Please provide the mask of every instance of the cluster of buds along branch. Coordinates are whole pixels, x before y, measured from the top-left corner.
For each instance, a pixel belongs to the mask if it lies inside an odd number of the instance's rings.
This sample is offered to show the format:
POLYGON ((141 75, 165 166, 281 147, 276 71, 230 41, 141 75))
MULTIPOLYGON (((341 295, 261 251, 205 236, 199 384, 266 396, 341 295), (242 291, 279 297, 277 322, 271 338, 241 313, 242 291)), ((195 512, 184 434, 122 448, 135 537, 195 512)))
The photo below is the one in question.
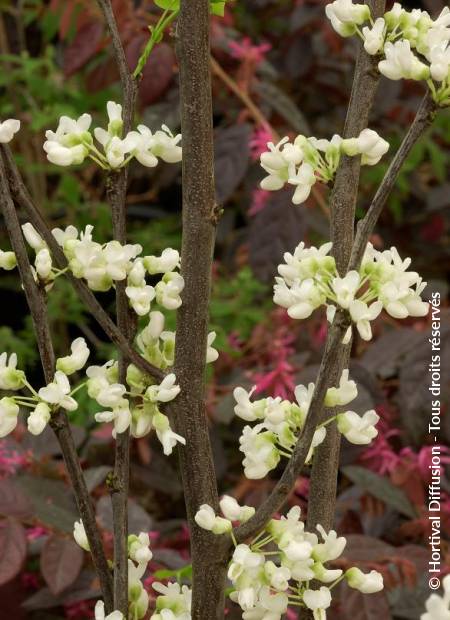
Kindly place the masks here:
MULTIPOLYGON (((309 317, 315 309, 323 305, 327 307, 327 317, 332 321, 337 307, 346 310, 362 338, 369 341, 372 337, 371 323, 383 309, 394 318, 401 319, 411 316, 418 317, 427 315, 429 305, 419 297, 426 286, 417 272, 406 271, 411 263, 411 258, 401 259, 395 247, 385 251, 378 251, 368 244, 359 270, 349 271, 343 278, 338 275, 334 258, 328 254, 332 247, 331 243, 324 244, 319 248, 314 247, 306 248, 303 242, 298 245, 293 254, 285 252, 284 259, 285 263, 278 266, 279 275, 274 286, 274 302, 287 309, 289 316, 296 319, 303 319, 309 317)), ((343 340, 348 343, 351 335, 351 327, 343 340)))
MULTIPOLYGON (((245 426, 240 439, 240 450, 246 455, 243 461, 245 477, 252 479, 261 479, 277 466, 282 456, 290 458, 305 424, 315 386, 313 382, 307 386, 299 385, 295 388, 296 402, 270 397, 252 401, 251 397, 255 388, 248 392, 242 387, 237 387, 234 391, 234 397, 237 403, 234 409, 236 415, 247 421, 257 421, 256 426, 245 426)), ((373 409, 360 416, 352 411, 346 411, 328 419, 316 428, 306 461, 310 461, 316 447, 324 441, 326 434, 326 426, 336 419, 339 430, 349 442, 360 445, 368 444, 378 434, 375 425, 380 418, 373 409)), ((325 399, 325 407, 344 407, 355 399, 358 393, 356 383, 349 379, 349 373, 347 369, 342 372, 338 387, 328 388, 325 399)))
MULTIPOLYGON (((142 579, 153 556, 150 546, 150 539, 148 533, 141 532, 138 536, 133 534, 128 536, 128 586, 129 608, 129 617, 135 620, 140 620, 146 616, 149 605, 149 595, 142 582, 142 579)), ((81 520, 74 523, 73 535, 76 542, 80 547, 86 551, 90 551, 89 545, 83 522, 81 520)), ((123 614, 118 611, 114 611, 105 618, 104 605, 103 601, 98 601, 95 608, 95 620, 124 620, 123 614)))
MULTIPOLYGON (((328 563, 337 560, 342 554, 346 545, 346 538, 338 537, 334 529, 326 533, 321 525, 316 526, 321 538, 314 533, 306 532, 300 509, 297 505, 289 511, 286 517, 271 519, 265 528, 248 544, 236 545, 228 570, 228 576, 233 586, 230 598, 241 606, 244 620, 256 620, 266 618, 278 620, 287 612, 289 606, 298 607, 311 610, 315 620, 326 619, 326 610, 331 604, 333 587, 345 579, 350 587, 367 594, 383 590, 383 576, 374 570, 367 574, 355 567, 346 570, 329 568, 328 563), (313 580, 326 584, 319 587, 309 584, 313 580)), ((246 520, 252 516, 254 510, 247 506, 240 507, 236 500, 226 496, 219 502, 224 517, 216 516, 212 507, 205 505, 200 507, 195 519, 199 526, 216 534, 232 533, 232 522, 246 520)))
POLYGON ((432 19, 428 12, 418 9, 406 10, 398 2, 382 17, 373 20, 369 6, 365 4, 353 4, 351 0, 337 0, 326 6, 326 13, 334 29, 344 38, 356 34, 363 40, 365 49, 368 54, 381 57, 378 66, 379 71, 388 78, 392 80, 409 79, 426 81, 432 93, 434 101, 441 106, 450 106, 450 9, 446 6, 436 19, 432 19))
POLYGON ((91 115, 85 113, 76 120, 65 116, 61 117, 56 131, 47 130, 44 149, 50 162, 60 166, 69 166, 82 163, 86 158, 90 158, 105 170, 123 168, 134 158, 145 167, 156 167, 159 158, 168 163, 175 163, 181 161, 182 149, 178 144, 181 139, 181 135, 174 136, 164 124, 160 130, 154 133, 144 125, 138 125, 137 131, 133 130, 123 137, 122 105, 109 100, 107 107, 109 122, 106 130, 99 127, 94 129, 94 136, 90 131, 92 120, 91 115), (101 147, 102 151, 94 145, 94 137, 101 147))
POLYGON ((260 161, 262 167, 268 175, 261 181, 261 189, 272 191, 280 190, 286 183, 296 187, 291 202, 298 204, 305 202, 310 194, 312 186, 318 181, 325 184, 333 181, 337 169, 342 155, 361 156, 362 165, 376 165, 389 148, 389 143, 383 139, 374 131, 370 129, 364 129, 357 138, 345 139, 338 135, 334 135, 331 141, 298 135, 292 144, 286 136, 275 145, 271 141, 267 145, 269 150, 261 154, 260 161))

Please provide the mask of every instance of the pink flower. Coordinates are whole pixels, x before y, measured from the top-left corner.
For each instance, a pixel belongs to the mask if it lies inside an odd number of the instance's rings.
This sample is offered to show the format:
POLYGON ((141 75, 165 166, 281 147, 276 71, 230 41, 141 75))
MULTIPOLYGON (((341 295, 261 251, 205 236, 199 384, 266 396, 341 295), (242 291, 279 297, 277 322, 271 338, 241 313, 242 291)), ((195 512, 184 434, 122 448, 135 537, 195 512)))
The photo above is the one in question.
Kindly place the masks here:
POLYGON ((255 128, 250 138, 249 144, 251 157, 254 161, 258 161, 262 153, 266 152, 268 149, 267 144, 274 140, 272 132, 269 127, 264 125, 261 125, 255 128))
POLYGON ((240 60, 250 62, 257 66, 259 64, 263 61, 267 52, 271 49, 271 45, 268 43, 264 43, 257 45, 253 44, 249 37, 245 37, 240 41, 229 41, 228 45, 230 50, 231 56, 240 60))
POLYGON ((65 606, 65 617, 69 619, 77 620, 81 620, 83 618, 87 618, 91 619, 93 617, 94 605, 94 601, 76 601, 78 602, 71 603, 65 606))
POLYGON ((258 188, 252 191, 252 201, 248 213, 249 216, 253 216, 255 215, 264 209, 271 194, 268 191, 258 188))
POLYGON ((14 448, 9 439, 5 439, 0 441, 0 479, 14 474, 19 470, 24 468, 29 465, 31 458, 31 452, 20 452, 14 448))
POLYGON ((47 529, 41 526, 38 526, 27 529, 26 534, 28 540, 31 541, 35 540, 47 535, 49 533, 47 529))

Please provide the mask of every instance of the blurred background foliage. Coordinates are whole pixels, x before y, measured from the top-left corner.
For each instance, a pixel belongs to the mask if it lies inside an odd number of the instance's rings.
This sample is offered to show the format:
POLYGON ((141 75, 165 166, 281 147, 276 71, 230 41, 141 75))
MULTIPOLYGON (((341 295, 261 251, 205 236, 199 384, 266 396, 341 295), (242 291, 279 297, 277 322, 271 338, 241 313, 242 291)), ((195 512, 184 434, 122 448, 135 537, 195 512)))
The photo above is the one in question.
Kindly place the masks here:
MULTIPOLYGON (((258 392, 292 398, 294 385, 314 380, 326 331, 325 317, 316 313, 309 321, 295 322, 271 303, 271 284, 284 251, 290 251, 302 240, 316 244, 328 239, 327 188, 323 188, 302 207, 293 207, 289 190, 269 194, 257 188, 262 173, 257 160, 267 141, 303 133, 327 138, 342 131, 351 86, 355 54, 355 41, 338 38, 324 17, 325 0, 238 0, 227 5, 224 18, 212 18, 211 30, 217 200, 224 210, 218 225, 211 308, 211 328, 218 333, 219 360, 209 372, 208 410, 220 489, 257 506, 277 480, 247 481, 243 476, 237 442, 242 425, 233 415, 232 387, 257 384, 258 392)), ((359 409, 376 408, 382 417, 379 439, 369 448, 343 445, 336 526, 349 540, 345 558, 384 572, 387 591, 367 598, 344 592, 330 614, 331 620, 418 619, 426 596, 425 568, 428 560, 426 498, 429 475, 427 457, 429 319, 411 319, 400 324, 387 316, 378 318, 373 343, 354 342, 351 371, 360 384, 359 409)), ((66 170, 47 163, 42 148, 45 130, 56 126, 59 115, 77 116, 87 111, 101 124, 107 99, 121 100, 118 78, 104 26, 95 2, 87 0, 0 0, 0 118, 19 117, 23 127, 12 145, 30 191, 52 226, 94 224, 98 240, 110 238, 110 217, 104 201, 104 177, 93 164, 66 170)), ((77 514, 67 484, 58 448, 50 433, 31 439, 20 424, 13 437, 0 441, 0 595, 4 618, 43 620, 90 618, 98 588, 88 557, 71 541, 70 532, 77 514)), ((447 282, 450 269, 449 219, 450 191, 450 112, 444 110, 408 159, 372 240, 378 248, 397 246, 442 298, 442 368, 450 366, 450 337, 447 282)), ((151 568, 186 579, 190 570, 178 571, 189 562, 182 494, 174 460, 166 460, 147 438, 133 443, 131 531, 151 531, 155 553, 151 568)), ((130 241, 141 243, 150 255, 170 246, 180 249, 181 167, 160 165, 154 170, 132 165, 127 203, 130 241)), ((422 85, 382 79, 370 125, 392 143, 390 153, 380 165, 363 170, 357 216, 362 216, 422 97, 422 85)), ((175 26, 154 49, 145 68, 139 91, 138 118, 154 130, 164 122, 175 132, 180 130, 175 26)), ((107 548, 111 551, 111 508, 104 482, 112 461, 110 430, 96 427, 90 402, 79 393, 80 408, 71 419, 107 548)), ((73 338, 83 334, 100 363, 114 352, 67 282, 59 278, 48 300, 56 351, 64 355, 73 338)), ((30 376, 40 382, 38 355, 23 295, 15 273, 2 272, 0 279, 0 350, 16 351, 30 376)), ((148 25, 156 22, 161 11, 150 0, 112 0, 130 67, 134 68, 148 36, 148 25)), ((308 475, 305 471, 289 502, 307 507, 308 475)), ((444 477, 443 524, 445 537, 450 533, 450 485, 444 477)), ((405 1, 406 5, 439 13, 446 0, 405 1)), ((443 462, 449 462, 450 421, 446 416, 441 434, 443 462)), ((443 567, 450 571, 447 538, 443 538, 443 567)), ((113 295, 101 294, 102 304, 113 310, 113 295)), ((0 224, 0 248, 8 248, 4 226, 0 224)), ((448 387, 444 383, 443 408, 448 407, 448 387)), ((231 606, 228 618, 238 617, 231 606)))

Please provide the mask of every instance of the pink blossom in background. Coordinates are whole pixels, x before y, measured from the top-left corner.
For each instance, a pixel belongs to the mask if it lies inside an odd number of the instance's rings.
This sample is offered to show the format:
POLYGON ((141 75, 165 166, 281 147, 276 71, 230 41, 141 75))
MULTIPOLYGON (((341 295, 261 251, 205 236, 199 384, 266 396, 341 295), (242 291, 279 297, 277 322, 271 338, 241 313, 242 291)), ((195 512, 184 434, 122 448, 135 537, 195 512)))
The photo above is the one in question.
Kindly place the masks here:
POLYGON ((264 43, 257 45, 254 44, 249 37, 245 37, 238 41, 229 41, 228 44, 231 56, 242 61, 250 62, 256 66, 260 64, 265 58, 266 53, 271 49, 271 45, 268 43, 264 43))
POLYGON ((370 470, 381 475, 391 474, 398 465, 401 459, 390 444, 389 440, 393 437, 401 434, 398 429, 385 429, 382 424, 378 428, 378 435, 373 441, 363 452, 360 457, 360 461, 366 465, 370 470))
POLYGON ((37 540, 38 539, 49 534, 49 532, 45 527, 39 526, 34 526, 36 527, 28 528, 26 531, 26 536, 29 541, 37 540))
POLYGON ((248 211, 248 216, 254 216, 265 208, 269 198, 270 194, 268 191, 258 188, 252 191, 252 199, 250 207, 248 211))
POLYGON ((432 456, 432 449, 436 447, 440 447, 440 452, 441 468, 440 466, 441 475, 443 475, 443 469, 442 465, 446 464, 450 464, 450 449, 445 446, 442 445, 438 446, 423 446, 418 453, 409 447, 402 448, 399 453, 399 457, 404 460, 408 461, 414 465, 417 472, 421 477, 424 482, 429 483, 431 480, 431 471, 429 468, 432 456))
POLYGON ((272 369, 268 372, 256 373, 251 377, 256 386, 255 394, 263 392, 275 397, 279 396, 283 399, 292 399, 295 388, 295 367, 287 360, 294 352, 295 335, 292 334, 289 325, 290 320, 286 312, 283 311, 274 313, 274 320, 278 325, 275 330, 268 355, 268 367, 272 369))
POLYGON ((80 620, 83 618, 87 618, 92 619, 93 617, 95 601, 78 601, 73 603, 72 603, 65 606, 65 617, 71 620, 80 620))
POLYGON ((273 136, 272 132, 268 126, 264 125, 258 125, 254 130, 250 137, 249 144, 251 158, 255 161, 259 160, 262 153, 268 151, 267 144, 273 141, 273 136))
POLYGON ((6 439, 0 441, 0 479, 13 475, 30 464, 31 458, 31 452, 21 452, 13 447, 9 441, 6 439))

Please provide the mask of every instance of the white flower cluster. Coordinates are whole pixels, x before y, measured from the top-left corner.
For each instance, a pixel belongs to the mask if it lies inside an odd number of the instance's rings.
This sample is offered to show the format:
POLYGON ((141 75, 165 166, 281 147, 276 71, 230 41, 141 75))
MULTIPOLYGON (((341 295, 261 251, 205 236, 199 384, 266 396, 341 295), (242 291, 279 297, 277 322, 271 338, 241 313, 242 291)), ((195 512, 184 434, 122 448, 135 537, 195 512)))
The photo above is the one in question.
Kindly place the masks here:
POLYGON ((123 138, 122 106, 110 100, 107 104, 107 112, 109 120, 107 129, 99 128, 94 128, 94 136, 102 148, 103 152, 96 147, 90 129, 92 118, 89 114, 83 114, 77 120, 64 116, 60 118, 56 133, 50 130, 46 132, 46 141, 43 147, 50 162, 60 166, 68 166, 81 163, 88 157, 94 161, 104 169, 118 169, 124 167, 134 158, 147 167, 156 167, 159 158, 168 163, 175 163, 181 161, 182 149, 178 144, 181 139, 181 135, 174 136, 164 124, 160 130, 153 133, 145 125, 139 125, 136 131, 131 131, 123 138))
POLYGON ((436 19, 432 19, 428 12, 418 9, 406 10, 398 3, 394 3, 392 9, 374 21, 367 5, 354 3, 350 0, 336 0, 326 7, 326 13, 334 28, 341 36, 346 37, 356 34, 363 40, 367 54, 383 56, 378 65, 379 71, 388 78, 394 80, 405 79, 426 80, 435 100, 441 106, 450 106, 450 10, 447 5, 436 19), (366 21, 370 24, 360 28, 366 21))
MULTIPOLYGON (((407 270, 411 262, 410 257, 402 261, 395 247, 382 252, 376 251, 369 242, 359 271, 350 271, 343 278, 338 275, 334 259, 328 254, 333 244, 327 243, 318 248, 313 247, 307 248, 303 242, 298 245, 293 254, 285 253, 284 257, 285 263, 278 267, 279 274, 274 287, 274 302, 287 309, 289 316, 296 319, 308 318, 316 308, 326 304, 328 318, 332 322, 337 306, 347 310, 361 337, 365 340, 370 340, 372 336, 371 323, 383 309, 394 318, 401 319, 409 316, 420 317, 428 313, 428 303, 422 301, 420 296, 426 285, 417 273, 407 270)), ((349 341, 351 334, 350 328, 344 340, 349 341)))
POLYGON ((192 592, 188 586, 177 583, 169 583, 165 585, 159 582, 156 582, 151 585, 155 591, 160 593, 156 600, 156 610, 150 618, 150 620, 191 620, 192 592))
MULTIPOLYGON (((117 281, 127 281, 126 292, 130 305, 139 317, 148 315, 153 301, 167 310, 175 310, 182 304, 181 296, 184 286, 184 279, 177 270, 180 265, 179 251, 167 247, 160 256, 140 256, 143 249, 139 244, 121 244, 115 240, 102 244, 93 239, 93 226, 87 225, 84 231, 78 231, 75 226, 69 225, 65 229, 55 228, 52 233, 63 251, 68 263, 68 268, 76 278, 84 279, 91 290, 98 292, 105 292, 111 289, 117 281), (147 284, 146 277, 161 274, 161 280, 154 286, 147 284)), ((51 254, 47 245, 31 223, 26 223, 21 227, 27 242, 35 252, 35 258, 33 272, 35 279, 42 283, 48 291, 56 277, 63 275, 65 271, 54 268, 51 254)), ((16 257, 13 251, 0 251, 0 268, 11 271, 17 264, 16 257)))
POLYGON ((442 596, 436 593, 432 593, 427 600, 425 606, 427 611, 420 616, 420 620, 448 620, 450 617, 450 575, 446 575, 442 581, 444 591, 442 596))
MULTIPOLYGON (((236 415, 247 421, 259 421, 255 426, 245 426, 240 439, 240 450, 245 456, 243 463, 246 477, 252 479, 260 479, 277 466, 282 456, 290 457, 305 423, 314 390, 314 384, 310 383, 307 387, 299 384, 295 390, 296 403, 292 403, 279 397, 275 398, 270 397, 257 400, 250 400, 255 388, 248 392, 242 387, 234 388, 234 397, 237 404, 234 409, 236 415)), ((318 426, 315 432, 306 461, 311 460, 315 448, 323 442, 327 432, 326 425, 336 418, 339 431, 352 443, 361 445, 369 443, 378 434, 375 425, 380 418, 373 409, 360 416, 352 411, 347 411, 329 419, 326 423, 318 426)), ((356 383, 349 379, 348 370, 344 370, 340 379, 339 386, 328 389, 324 404, 328 407, 344 407, 357 397, 356 383)))
MULTIPOLYGON (((374 593, 383 590, 383 579, 381 574, 375 571, 365 574, 355 566, 344 573, 341 569, 328 568, 325 564, 337 560, 342 554, 346 545, 346 538, 337 536, 335 531, 325 532, 321 525, 317 526, 321 539, 314 533, 306 532, 304 524, 300 519, 301 513, 300 508, 296 506, 289 511, 286 517, 271 520, 266 527, 249 545, 241 544, 237 545, 228 569, 228 577, 232 583, 234 590, 229 597, 243 609, 243 620, 279 620, 287 611, 290 604, 312 610, 315 620, 326 620, 326 609, 330 606, 332 597, 331 591, 341 581, 346 580, 349 586, 363 593, 374 593), (309 584, 313 579, 327 585, 312 589, 309 584)), ((196 518, 201 527, 203 519, 196 518)), ((197 515, 205 511, 204 506, 197 515)))
POLYGON ((184 438, 172 431, 168 417, 159 410, 160 404, 170 402, 180 393, 174 373, 166 375, 160 384, 156 384, 149 376, 145 375, 132 365, 128 367, 127 380, 131 391, 127 391, 127 387, 118 382, 118 364, 111 359, 102 366, 91 366, 86 369, 87 381, 72 391, 69 376, 82 369, 87 362, 90 352, 84 338, 78 338, 72 342, 70 355, 57 359, 56 364, 56 371, 52 382, 36 391, 32 387, 26 380, 25 373, 17 368, 17 357, 15 353, 8 358, 6 353, 0 354, 0 390, 16 391, 26 387, 32 392, 30 396, 17 395, 4 397, 0 401, 0 437, 4 437, 16 428, 20 406, 32 409, 27 421, 29 432, 35 435, 42 433, 56 408, 62 408, 70 412, 75 411, 79 406, 73 396, 80 387, 87 385, 88 395, 102 407, 107 409, 95 414, 96 422, 113 423, 113 436, 125 432, 131 425, 131 434, 136 437, 142 437, 154 429, 166 455, 170 455, 177 442, 185 443, 184 438))
POLYGON ((255 512, 255 508, 248 506, 240 506, 236 499, 230 496, 224 495, 219 504, 224 517, 217 516, 212 507, 206 504, 201 505, 195 516, 195 520, 199 527, 217 534, 221 534, 232 531, 232 522, 244 522, 251 518, 255 512))
POLYGON ((318 181, 326 184, 333 180, 342 154, 353 156, 361 156, 362 165, 376 165, 389 148, 389 143, 383 139, 374 131, 370 129, 364 129, 357 138, 344 139, 338 135, 334 135, 331 141, 298 135, 292 144, 286 136, 275 146, 271 141, 267 145, 269 150, 261 154, 260 161, 262 167, 268 175, 261 181, 261 189, 272 191, 279 190, 287 183, 295 187, 292 202, 298 204, 305 202, 310 194, 312 186, 318 181))
MULTIPOLYGON (((138 535, 128 535, 128 586, 129 608, 129 617, 135 620, 140 620, 146 616, 149 604, 149 596, 142 583, 142 579, 153 556, 150 547, 150 539, 147 533, 142 532, 138 535)), ((84 526, 81 520, 74 523, 74 528, 73 535, 76 542, 82 549, 89 551, 90 549, 84 526)), ((121 612, 115 611, 105 618, 104 613, 104 605, 102 601, 98 601, 95 610, 95 620, 122 620, 123 616, 121 612)))
POLYGON ((0 120, 0 144, 5 144, 11 142, 14 136, 20 129, 20 120, 10 118, 2 122, 0 120))
POLYGON ((19 395, 5 397, 0 400, 0 437, 4 437, 13 431, 17 425, 20 406, 31 409, 27 421, 28 431, 34 435, 42 433, 50 419, 52 412, 57 408, 62 408, 70 412, 78 409, 78 404, 72 395, 76 392, 71 387, 68 376, 82 369, 86 363, 90 353, 84 338, 78 338, 72 343, 70 355, 57 360, 56 369, 53 381, 36 391, 27 381, 25 374, 22 370, 17 369, 17 355, 13 353, 8 359, 6 352, 0 355, 0 390, 16 391, 26 388, 31 392, 30 396, 19 395))

